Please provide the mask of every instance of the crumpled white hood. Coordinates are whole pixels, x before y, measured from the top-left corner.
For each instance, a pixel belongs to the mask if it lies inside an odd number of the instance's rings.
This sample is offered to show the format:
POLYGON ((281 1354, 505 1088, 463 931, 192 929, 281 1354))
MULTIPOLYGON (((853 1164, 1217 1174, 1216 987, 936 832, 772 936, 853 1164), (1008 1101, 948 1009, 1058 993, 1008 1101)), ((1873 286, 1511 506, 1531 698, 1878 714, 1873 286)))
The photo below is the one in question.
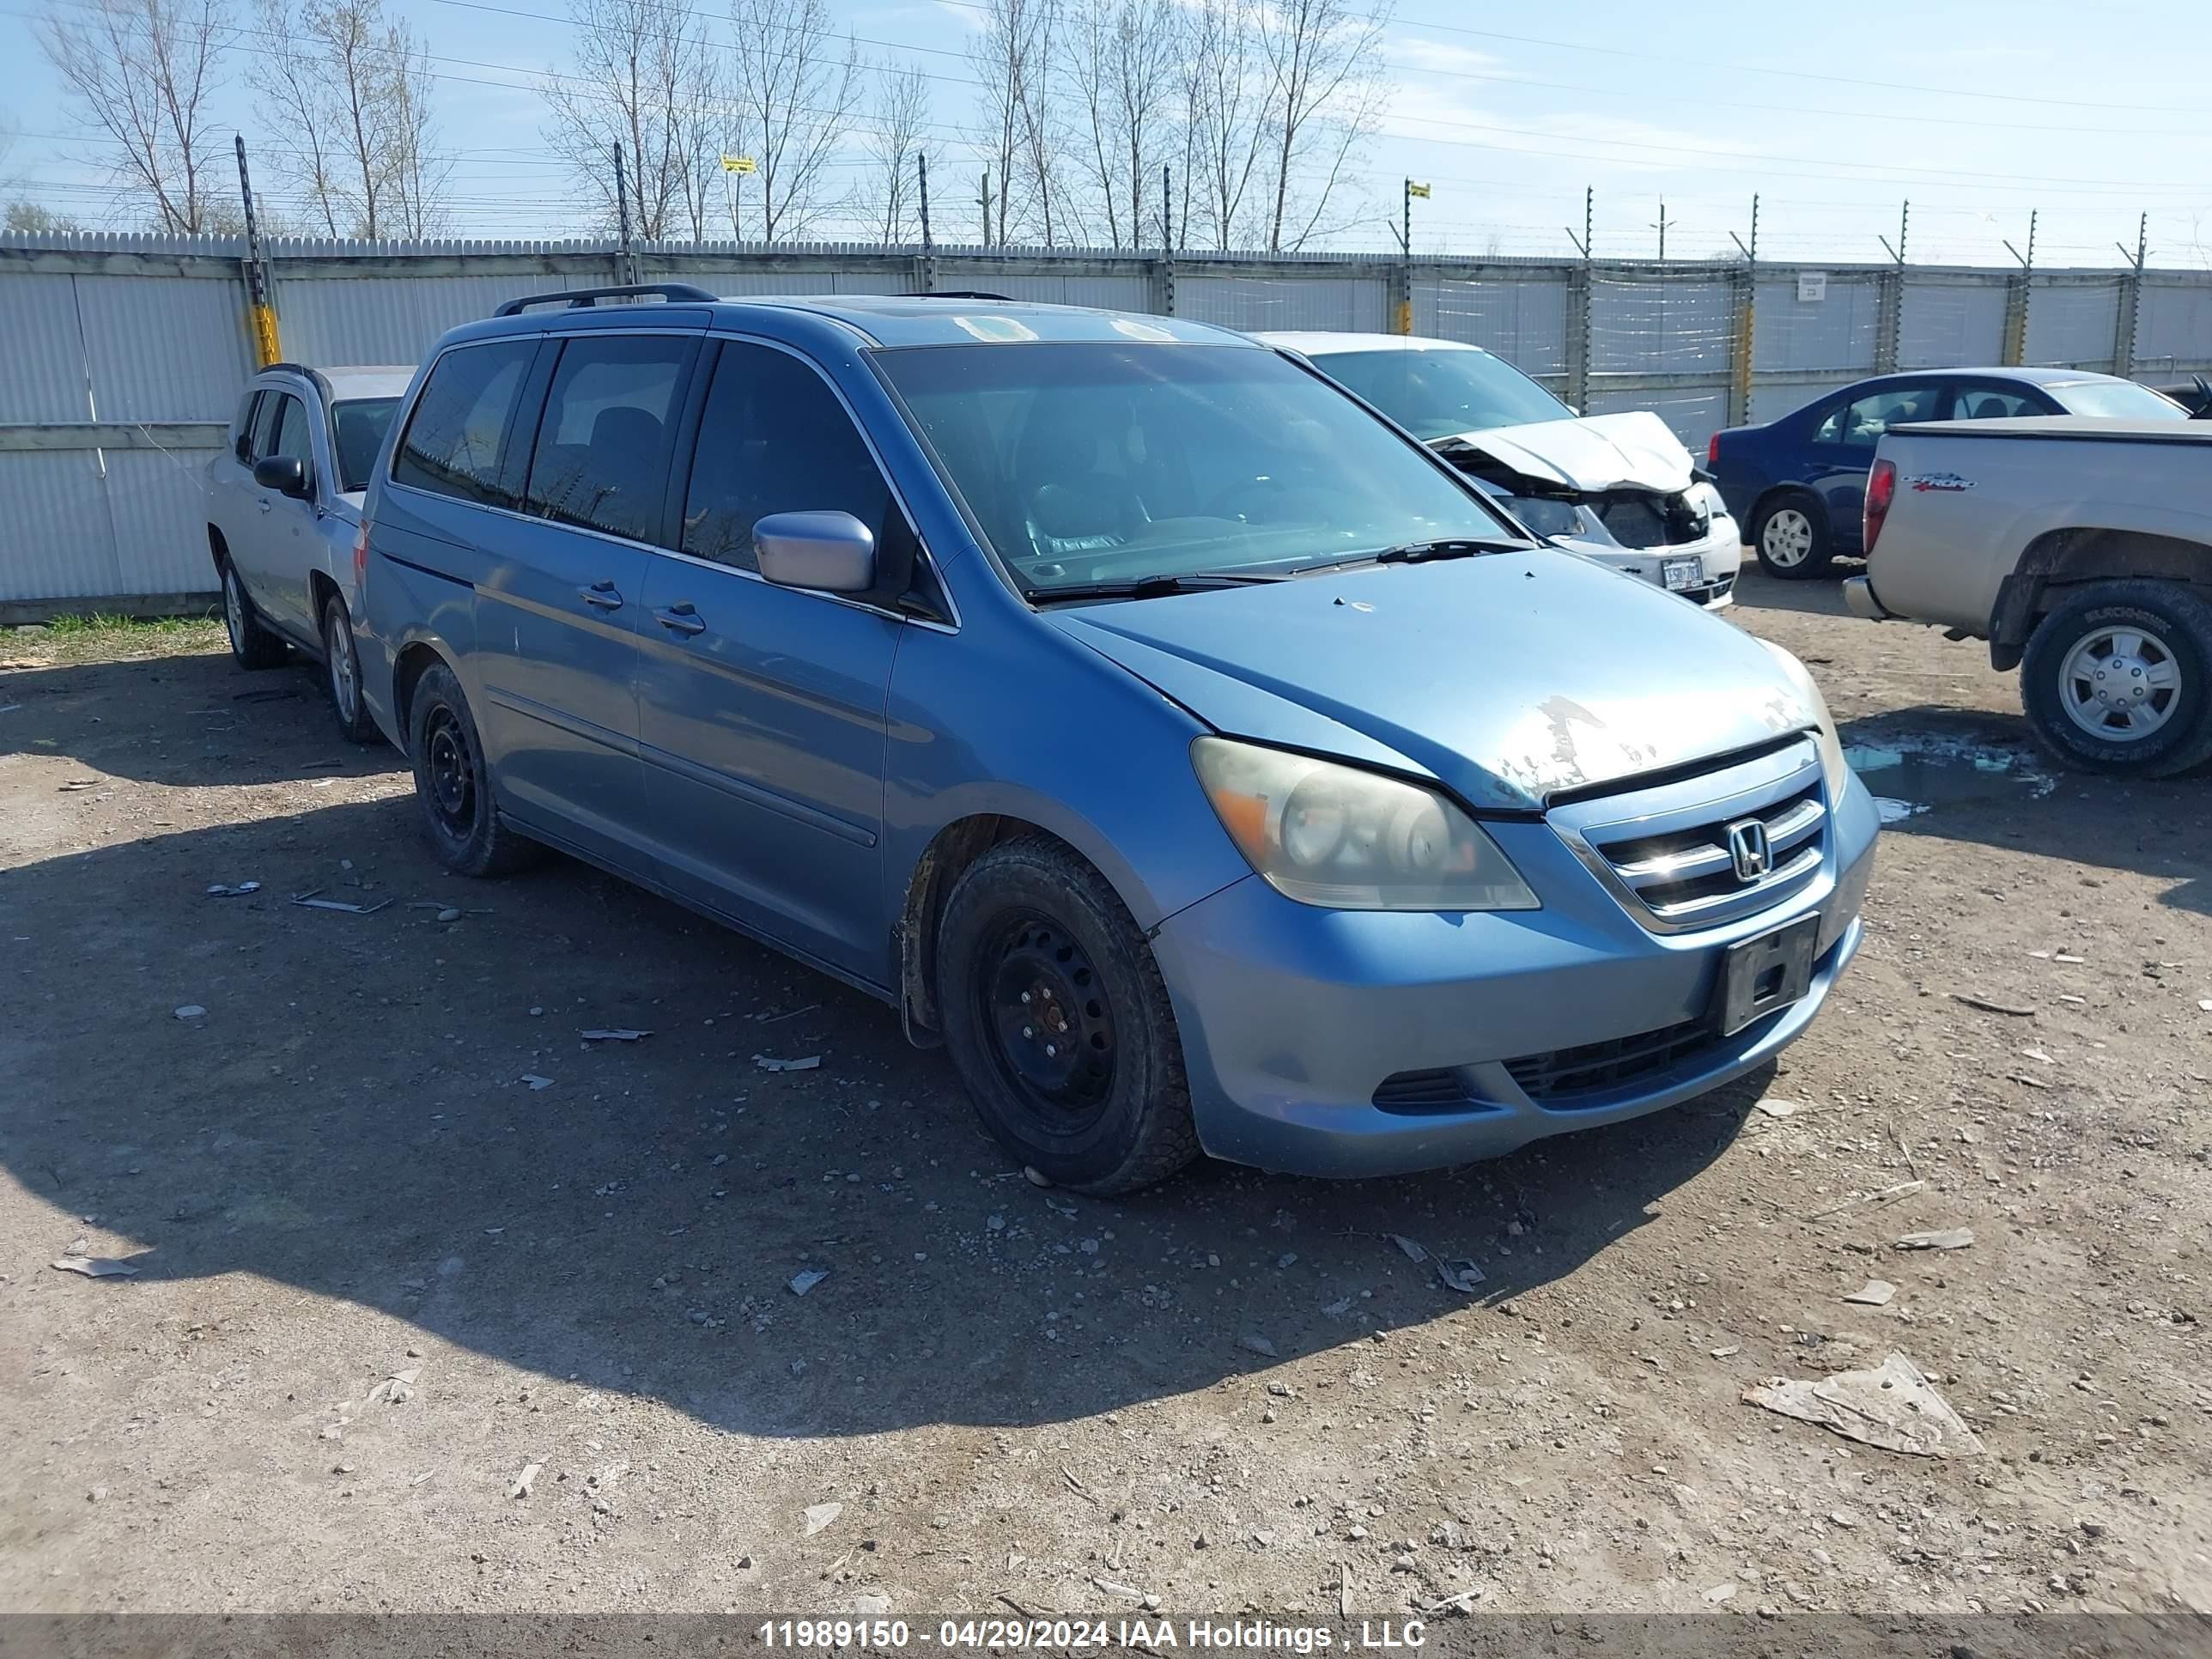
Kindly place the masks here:
POLYGON ((1445 447, 1462 444, 1485 453, 1498 462, 1531 478, 1589 492, 1635 487, 1671 494, 1690 487, 1693 464, 1687 450, 1660 417, 1648 410, 1573 419, 1567 419, 1474 431, 1436 441, 1445 447))

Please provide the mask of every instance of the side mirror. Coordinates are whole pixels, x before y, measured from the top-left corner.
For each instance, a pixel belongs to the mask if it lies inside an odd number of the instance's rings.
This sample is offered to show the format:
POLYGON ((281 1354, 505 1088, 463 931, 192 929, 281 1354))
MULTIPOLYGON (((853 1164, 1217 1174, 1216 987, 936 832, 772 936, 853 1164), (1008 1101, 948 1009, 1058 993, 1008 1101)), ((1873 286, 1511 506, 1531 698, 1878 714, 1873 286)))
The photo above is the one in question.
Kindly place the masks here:
POLYGON ((253 478, 261 488, 273 489, 295 499, 307 499, 310 492, 306 463, 298 457, 264 457, 253 465, 253 478))
POLYGON ((841 511, 805 511, 769 514, 755 523, 753 538, 760 574, 778 586, 836 593, 856 593, 872 590, 877 582, 877 556, 874 533, 850 514, 841 511))

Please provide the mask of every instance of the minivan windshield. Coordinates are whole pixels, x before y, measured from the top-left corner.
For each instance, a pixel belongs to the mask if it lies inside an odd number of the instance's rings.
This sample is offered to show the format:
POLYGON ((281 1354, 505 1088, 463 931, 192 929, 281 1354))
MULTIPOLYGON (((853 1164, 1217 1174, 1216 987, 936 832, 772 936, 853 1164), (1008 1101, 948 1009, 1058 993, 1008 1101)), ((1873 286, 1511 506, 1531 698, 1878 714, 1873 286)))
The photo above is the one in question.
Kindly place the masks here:
POLYGON ((365 491, 375 459, 400 400, 395 396, 336 401, 331 409, 333 453, 343 492, 365 491))
POLYGON ((1316 356, 1316 365, 1425 441, 1496 428, 1574 418, 1571 410, 1535 381, 1501 359, 1480 349, 1444 349, 1407 346, 1316 356))
POLYGON ((2051 386, 2048 389, 2067 411, 2078 416, 2145 420, 2185 420, 2191 417, 2187 410, 2149 387, 2118 380, 2098 380, 2051 386))
POLYGON ((890 349, 874 354, 993 550, 1025 593, 1186 577, 1294 574, 1300 569, 1442 540, 1517 543, 1520 535, 1449 475, 1326 382, 1267 349, 1193 344, 1021 343, 890 349))

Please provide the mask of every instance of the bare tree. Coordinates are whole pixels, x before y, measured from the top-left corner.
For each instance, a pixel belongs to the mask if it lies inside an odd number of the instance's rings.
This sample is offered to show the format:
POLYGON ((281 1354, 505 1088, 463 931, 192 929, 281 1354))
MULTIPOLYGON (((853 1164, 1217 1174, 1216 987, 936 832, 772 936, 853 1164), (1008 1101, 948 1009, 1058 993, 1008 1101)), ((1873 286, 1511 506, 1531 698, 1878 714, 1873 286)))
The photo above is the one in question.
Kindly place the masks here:
POLYGON ((710 45, 700 15, 671 0, 569 0, 577 44, 571 70, 544 83, 551 118, 544 134, 550 145, 570 167, 586 198, 599 204, 601 222, 611 225, 618 216, 614 174, 614 155, 623 156, 627 202, 635 232, 647 240, 665 238, 684 210, 686 187, 697 158, 687 155, 684 111, 709 97, 710 45))
POLYGON ((60 76, 76 114, 103 139, 109 164, 125 199, 143 204, 160 228, 189 234, 204 230, 222 189, 222 154, 209 132, 209 106, 218 87, 221 60, 231 31, 226 0, 52 0, 33 27, 44 54, 60 76))
POLYGON ((392 150, 392 219, 398 234, 420 240, 445 233, 451 224, 448 192, 453 166, 452 155, 438 145, 436 123, 429 98, 432 76, 428 53, 404 22, 393 25, 387 33, 388 77, 385 89, 393 131, 392 150))
POLYGON ((1146 207, 1148 190, 1162 163, 1172 155, 1170 127, 1179 92, 1177 57, 1182 40, 1173 0, 1112 0, 1079 14, 1073 33, 1072 74, 1085 118, 1083 167, 1097 191, 1110 246, 1135 247, 1146 240, 1146 207))
POLYGON ((970 140, 990 175, 991 189, 986 202, 987 241, 1006 246, 1018 220, 1026 234, 1041 234, 1048 246, 1054 241, 1061 216, 1054 191, 1060 180, 1060 134, 1053 109, 1053 68, 1058 33, 1058 0, 982 0, 983 27, 969 50, 969 63, 981 85, 980 115, 970 140))
POLYGON ((254 58, 247 79, 276 112, 295 143, 274 152, 277 170, 328 234, 380 237, 400 232, 410 234, 435 217, 449 167, 436 152, 428 104, 429 70, 422 48, 405 23, 387 21, 380 0, 257 0, 258 30, 273 49, 254 58))
POLYGON ((1253 191, 1267 146, 1264 63, 1255 44, 1261 0, 1197 0, 1187 13, 1181 54, 1188 176, 1196 180, 1194 191, 1200 235, 1220 252, 1258 237, 1252 234, 1253 191))
POLYGON ((842 205, 846 192, 832 192, 828 164, 854 117, 861 96, 861 64, 851 39, 838 40, 826 0, 732 0, 735 61, 731 84, 738 123, 756 147, 763 239, 769 241, 802 237, 823 214, 842 205))
POLYGON ((914 239, 909 231, 919 228, 916 164, 922 152, 929 106, 928 77, 925 71, 911 67, 902 70, 879 70, 871 128, 862 140, 872 160, 867 195, 870 220, 880 227, 880 240, 886 244, 902 244, 914 239))
POLYGON ((681 225, 694 243, 705 241, 709 218, 716 216, 725 175, 720 159, 726 152, 742 148, 730 96, 726 62, 710 41, 699 57, 687 99, 677 110, 674 125, 675 155, 671 167, 678 179, 681 225))
POLYGON ((1267 244, 1270 252, 1299 248, 1318 229, 1343 179, 1344 166, 1354 147, 1374 131, 1381 113, 1383 84, 1378 71, 1381 41, 1389 15, 1387 5, 1372 14, 1353 12, 1342 0, 1267 0, 1256 9, 1258 48, 1267 72, 1268 132, 1273 195, 1267 244))

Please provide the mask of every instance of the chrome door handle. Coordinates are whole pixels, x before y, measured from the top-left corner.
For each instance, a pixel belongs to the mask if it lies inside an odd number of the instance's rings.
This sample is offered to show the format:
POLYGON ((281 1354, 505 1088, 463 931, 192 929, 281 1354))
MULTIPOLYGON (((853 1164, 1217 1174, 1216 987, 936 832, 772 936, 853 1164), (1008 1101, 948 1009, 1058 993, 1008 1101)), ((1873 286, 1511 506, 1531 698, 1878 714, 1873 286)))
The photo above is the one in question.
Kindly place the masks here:
POLYGON ((704 631, 708 624, 697 615, 692 605, 684 601, 666 610, 654 611, 655 619, 665 629, 674 633, 685 635, 695 635, 704 631))
POLYGON ((610 611, 620 608, 624 601, 611 580, 604 580, 576 590, 578 594, 587 605, 598 609, 610 611))

